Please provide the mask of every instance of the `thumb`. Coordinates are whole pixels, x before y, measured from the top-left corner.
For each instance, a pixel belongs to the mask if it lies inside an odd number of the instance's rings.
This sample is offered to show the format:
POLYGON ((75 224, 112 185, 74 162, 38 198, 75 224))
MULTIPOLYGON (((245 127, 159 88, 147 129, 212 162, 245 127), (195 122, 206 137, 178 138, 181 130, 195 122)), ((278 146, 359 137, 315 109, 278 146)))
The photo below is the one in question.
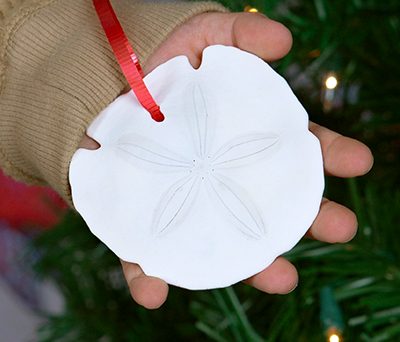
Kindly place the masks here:
POLYGON ((246 51, 253 53, 268 61, 272 61, 280 58, 286 55, 290 49, 292 44, 292 37, 290 32, 285 26, 258 13, 204 13, 191 18, 185 23, 177 27, 149 58, 144 65, 144 72, 148 73, 161 64, 176 56, 183 55, 187 56, 193 67, 197 68, 200 66, 202 53, 207 46, 220 44, 230 46, 234 46, 246 51))

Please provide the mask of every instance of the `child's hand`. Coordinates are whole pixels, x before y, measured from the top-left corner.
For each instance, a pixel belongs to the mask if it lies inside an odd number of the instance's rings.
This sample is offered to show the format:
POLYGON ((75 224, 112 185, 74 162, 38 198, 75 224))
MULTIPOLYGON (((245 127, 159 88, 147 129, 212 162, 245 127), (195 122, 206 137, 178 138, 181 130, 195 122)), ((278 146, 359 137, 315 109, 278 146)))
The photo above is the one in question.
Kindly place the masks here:
MULTIPOLYGON (((194 17, 176 29, 148 60, 144 66, 144 71, 148 73, 162 63, 178 55, 187 55, 192 65, 197 68, 200 64, 202 52, 206 46, 218 44, 235 46, 243 50, 251 52, 268 61, 276 60, 286 55, 291 48, 292 40, 290 32, 282 25, 259 14, 247 13, 232 14, 206 13, 194 17)), ((314 123, 310 123, 310 130, 319 138, 322 148, 326 174, 341 177, 352 177, 362 175, 368 172, 372 166, 373 158, 369 149, 362 143, 329 130, 314 123)), ((327 242, 347 242, 355 235, 357 227, 357 220, 354 213, 340 204, 324 199, 321 205, 320 211, 309 231, 309 235, 316 239, 327 242)), ((138 303, 148 308, 158 308, 166 300, 168 292, 168 286, 162 279, 146 276, 138 265, 121 261, 125 277, 129 285, 133 299, 138 303)), ((293 290, 297 286, 298 276, 295 267, 283 257, 279 257, 268 268, 244 282, 264 292, 284 294, 293 290)), ((85 148, 94 149, 98 147, 97 143, 88 137, 84 137, 80 146, 85 148)))

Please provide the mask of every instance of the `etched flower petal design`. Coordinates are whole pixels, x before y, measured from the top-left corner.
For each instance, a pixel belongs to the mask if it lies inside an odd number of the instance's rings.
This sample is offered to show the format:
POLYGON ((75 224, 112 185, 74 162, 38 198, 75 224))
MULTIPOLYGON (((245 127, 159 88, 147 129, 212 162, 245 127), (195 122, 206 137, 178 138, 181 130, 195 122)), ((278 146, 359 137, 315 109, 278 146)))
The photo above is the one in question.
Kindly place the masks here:
POLYGON ((161 198, 160 202, 158 203, 153 226, 156 234, 159 235, 168 230, 179 217, 182 217, 185 211, 189 209, 194 200, 199 189, 199 179, 195 177, 190 176, 181 179, 168 188, 161 198))
POLYGON ((214 167, 223 166, 237 166, 240 164, 255 161, 266 156, 274 151, 272 147, 278 143, 278 137, 270 133, 264 133, 260 134, 254 134, 241 136, 233 139, 219 149, 212 157, 211 162, 214 167))
POLYGON ((193 115, 187 115, 187 122, 192 133, 192 137, 194 141, 195 149, 196 152, 200 158, 204 158, 208 151, 209 146, 210 124, 210 117, 207 109, 204 92, 200 86, 195 82, 191 87, 191 95, 193 103, 193 115))
POLYGON ((207 185, 209 194, 217 203, 226 217, 233 221, 236 228, 247 237, 258 239, 262 237, 266 230, 264 222, 255 205, 242 187, 231 179, 223 175, 224 169, 229 168, 243 167, 270 155, 275 151, 280 138, 275 134, 269 132, 255 133, 236 137, 220 147, 214 154, 210 155, 212 125, 215 118, 209 115, 204 92, 198 83, 188 87, 188 96, 191 97, 193 112, 185 116, 194 145, 194 155, 188 156, 183 156, 170 150, 158 143, 138 134, 129 134, 121 137, 118 142, 117 149, 127 159, 136 166, 153 170, 160 173, 168 171, 182 173, 182 176, 163 193, 156 207, 152 231, 157 235, 161 235, 171 230, 178 223, 183 221, 186 214, 194 203, 201 186, 207 185))
POLYGON ((177 154, 162 146, 162 145, 142 136, 135 134, 130 134, 120 138, 117 145, 118 150, 126 155, 131 162, 139 165, 143 163, 147 164, 146 166, 152 165, 157 168, 166 168, 171 169, 175 168, 177 172, 189 168, 192 164, 191 160, 177 154))
POLYGON ((244 190, 237 184, 230 179, 221 175, 214 174, 213 176, 209 177, 209 184, 215 199, 220 203, 225 210, 225 212, 235 222, 235 226, 245 235, 249 237, 259 239, 265 232, 265 226, 263 220, 256 207, 244 190))

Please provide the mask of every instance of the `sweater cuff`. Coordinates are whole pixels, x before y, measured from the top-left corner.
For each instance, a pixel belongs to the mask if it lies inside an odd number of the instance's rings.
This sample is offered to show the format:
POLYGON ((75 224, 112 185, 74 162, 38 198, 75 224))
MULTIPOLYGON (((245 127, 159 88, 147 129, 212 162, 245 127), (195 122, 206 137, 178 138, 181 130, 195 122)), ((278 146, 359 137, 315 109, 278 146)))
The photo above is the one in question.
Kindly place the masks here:
MULTIPOLYGON (((0 8, 0 62, 0 165, 7 174, 25 182, 39 184, 48 184, 72 205, 68 176, 70 161, 88 127, 95 117, 129 86, 119 68, 90 0, 53 0, 31 1, 15 0, 16 6, 8 6, 7 10, 0 8)), ((223 6, 211 2, 161 3, 138 2, 127 0, 113 0, 112 4, 125 32, 141 62, 145 63, 146 59, 166 38, 174 28, 197 14, 213 11, 226 12, 223 6)))

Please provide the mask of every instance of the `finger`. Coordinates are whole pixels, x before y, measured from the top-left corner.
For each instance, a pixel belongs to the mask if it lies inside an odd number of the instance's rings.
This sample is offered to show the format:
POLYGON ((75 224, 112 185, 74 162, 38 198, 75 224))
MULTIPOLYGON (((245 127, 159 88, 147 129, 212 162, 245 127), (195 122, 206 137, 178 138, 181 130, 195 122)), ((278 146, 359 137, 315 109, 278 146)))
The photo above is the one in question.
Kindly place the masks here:
MULTIPOLYGON (((282 58, 290 51, 292 44, 292 36, 289 30, 282 24, 270 19, 259 13, 238 13, 232 25, 231 44, 243 50, 253 53, 267 61, 273 61, 282 58)), ((213 44, 218 44, 218 42, 213 42, 213 44)))
POLYGON ((145 275, 139 265, 121 260, 124 275, 129 287, 133 299, 139 304, 148 309, 158 309, 165 301, 168 294, 168 286, 166 282, 158 278, 145 275))
POLYGON ((324 198, 321 204, 320 211, 313 223, 308 233, 312 237, 318 240, 331 243, 342 243, 350 241, 355 235, 357 231, 357 217, 351 210, 339 204, 324 198))
POLYGON ((171 34, 156 50, 148 59, 144 65, 144 70, 146 74, 159 65, 174 57, 181 55, 187 56, 191 64, 196 68, 200 67, 202 52, 207 46, 219 44, 230 46, 235 46, 244 50, 255 54, 268 61, 272 61, 280 58, 287 54, 291 47, 292 43, 292 37, 289 30, 285 26, 262 15, 257 13, 203 13, 192 18, 185 23, 176 28, 171 34))
POLYGON ((327 174, 342 177, 353 177, 366 174, 372 167, 373 163, 373 157, 369 148, 365 145, 357 140, 346 137, 310 121, 309 129, 320 140, 324 162, 324 167, 327 174))
POLYGON ((100 146, 100 144, 92 138, 85 134, 80 143, 78 147, 81 148, 83 148, 91 150, 95 150, 99 148, 100 146))
POLYGON ((206 35, 206 46, 219 44, 238 47, 243 50, 253 53, 267 61, 272 61, 283 57, 288 53, 292 45, 292 37, 290 32, 285 26, 280 23, 270 19, 264 15, 259 13, 233 13, 227 14, 215 13, 211 13, 204 17, 205 24, 203 25, 207 28, 206 35))
POLYGON ((244 281, 246 284, 250 285, 259 290, 265 292, 272 294, 286 294, 292 291, 297 287, 298 281, 298 274, 296 269, 293 264, 288 261, 282 257, 278 257, 271 265, 264 270, 257 274, 244 281))

